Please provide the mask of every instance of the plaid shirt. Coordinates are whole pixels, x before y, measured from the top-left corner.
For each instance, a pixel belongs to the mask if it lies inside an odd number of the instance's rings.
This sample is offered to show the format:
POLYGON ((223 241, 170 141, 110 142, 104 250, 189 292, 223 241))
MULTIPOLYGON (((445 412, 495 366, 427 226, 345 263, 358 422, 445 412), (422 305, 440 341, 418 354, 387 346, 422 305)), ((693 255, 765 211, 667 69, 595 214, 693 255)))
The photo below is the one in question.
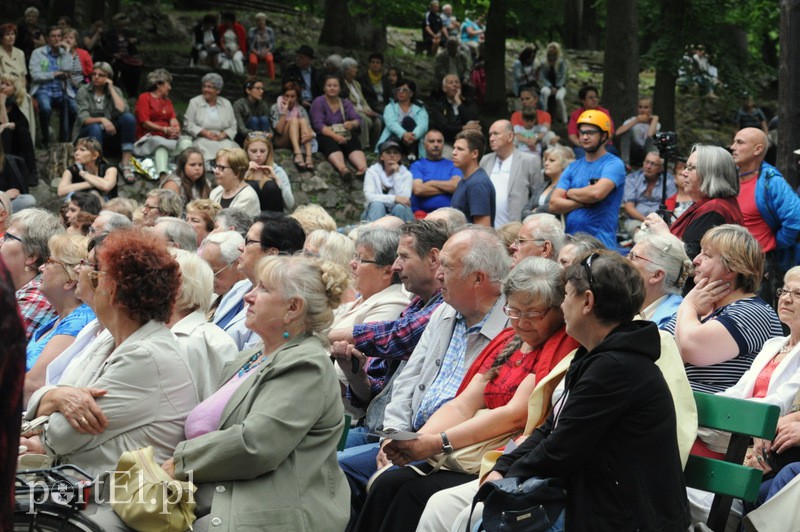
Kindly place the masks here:
MULTIPOLYGON (((428 302, 416 295, 397 320, 358 324, 353 327, 354 346, 368 358, 366 369, 371 389, 371 399, 380 393, 383 388, 390 362, 394 360, 407 360, 413 351, 426 327, 432 313, 443 302, 441 292, 437 291, 428 302)), ((353 395, 349 385, 346 391, 347 398, 354 407, 365 408, 370 401, 363 402, 353 395)))
POLYGON ((26 331, 27 338, 29 341, 37 328, 46 323, 48 323, 57 317, 56 312, 40 290, 41 281, 41 274, 35 277, 29 282, 16 291, 16 298, 26 331))

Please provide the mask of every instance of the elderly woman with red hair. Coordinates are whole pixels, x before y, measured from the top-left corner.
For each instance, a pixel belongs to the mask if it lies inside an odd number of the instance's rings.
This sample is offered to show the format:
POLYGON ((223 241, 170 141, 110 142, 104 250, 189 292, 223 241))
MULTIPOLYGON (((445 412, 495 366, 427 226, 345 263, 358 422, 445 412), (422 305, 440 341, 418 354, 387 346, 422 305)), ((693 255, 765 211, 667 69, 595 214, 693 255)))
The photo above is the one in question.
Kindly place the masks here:
MULTIPOLYGON (((70 462, 95 475, 113 470, 122 452, 152 445, 157 460, 166 460, 184 437, 184 421, 199 400, 186 355, 167 326, 181 283, 180 268, 163 243, 140 230, 119 230, 109 234, 96 256, 97 261, 88 277, 97 316, 111 334, 89 346, 83 364, 66 372, 58 386, 45 386, 32 395, 26 415, 30 418, 50 414, 49 422, 41 436, 23 440, 29 451, 44 452, 56 459, 67 457, 70 462)), ((198 365, 207 362, 194 360, 198 365)))

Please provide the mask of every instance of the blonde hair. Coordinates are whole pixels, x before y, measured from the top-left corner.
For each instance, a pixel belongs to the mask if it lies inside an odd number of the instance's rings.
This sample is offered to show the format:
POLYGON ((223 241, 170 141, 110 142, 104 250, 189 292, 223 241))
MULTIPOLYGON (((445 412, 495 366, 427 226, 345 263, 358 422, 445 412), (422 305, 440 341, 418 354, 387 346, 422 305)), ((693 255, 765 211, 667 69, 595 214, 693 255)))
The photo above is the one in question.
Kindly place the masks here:
POLYGON ((307 235, 314 231, 320 229, 332 232, 337 230, 336 221, 320 206, 316 204, 300 205, 290 216, 299 223, 307 235))
POLYGON ((78 276, 74 271, 74 267, 78 265, 82 259, 88 258, 88 248, 89 238, 83 235, 65 234, 56 234, 49 239, 48 244, 50 258, 63 263, 69 279, 73 281, 77 280, 78 276))
POLYGON ((174 311, 198 311, 205 312, 212 303, 214 275, 210 266, 195 253, 175 248, 170 248, 170 252, 174 257, 179 265, 181 274, 181 282, 174 308, 174 311))
POLYGON ((518 235, 519 231, 522 226, 522 222, 513 221, 507 223, 503 225, 497 229, 497 233, 508 249, 514 243, 518 235))
POLYGON ((103 205, 103 210, 120 214, 131 220, 133 219, 134 215, 139 209, 139 205, 134 199, 118 197, 110 200, 103 205))
POLYGON ((691 260, 687 256, 683 242, 672 234, 659 234, 640 232, 636 236, 635 241, 642 244, 644 248, 643 253, 651 262, 645 261, 644 269, 653 273, 660 269, 665 273, 661 289, 666 293, 680 295, 686 281, 693 268, 691 260))
POLYGON ((12 73, 2 73, 0 76, 0 81, 5 81, 13 85, 15 90, 14 95, 14 100, 16 105, 21 108, 25 101, 27 94, 25 87, 24 78, 12 73))
POLYGON ((322 259, 330 261, 348 270, 355 248, 354 242, 350 238, 335 231, 330 231, 318 229, 310 233, 306 240, 306 244, 310 245, 317 249, 318 256, 322 259))
POLYGON ((228 164, 239 180, 243 180, 250 162, 246 152, 241 148, 223 148, 218 151, 215 156, 215 160, 218 159, 223 158, 227 159, 228 164))
POLYGON ((298 298, 303 302, 303 311, 304 331, 321 335, 332 324, 334 316, 333 310, 339 306, 343 295, 349 286, 349 276, 343 268, 329 261, 301 256, 290 256, 270 255, 261 259, 257 267, 257 278, 264 284, 278 289, 285 299, 298 298))
POLYGON ((715 227, 707 231, 701 240, 701 248, 710 248, 719 254, 723 266, 731 272, 737 274, 737 278, 733 288, 740 288, 747 293, 757 292, 762 280, 765 260, 765 256, 754 236, 745 228, 739 225, 731 224, 723 224, 715 227))
POLYGON ((217 203, 209 199, 198 199, 188 203, 185 208, 187 214, 191 211, 195 212, 201 216, 205 222, 206 230, 210 232, 214 229, 215 218, 223 208, 217 203))

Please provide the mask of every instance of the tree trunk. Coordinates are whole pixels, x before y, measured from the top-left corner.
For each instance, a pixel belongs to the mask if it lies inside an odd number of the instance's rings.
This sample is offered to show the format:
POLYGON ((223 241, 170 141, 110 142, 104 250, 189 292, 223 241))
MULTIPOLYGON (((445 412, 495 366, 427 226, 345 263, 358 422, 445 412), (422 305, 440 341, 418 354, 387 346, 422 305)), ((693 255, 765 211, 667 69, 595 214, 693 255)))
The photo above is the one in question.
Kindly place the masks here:
POLYGON ((583 16, 583 0, 565 0, 564 5, 564 23, 563 27, 564 43, 564 48, 578 49, 579 45, 583 16))
POLYGON ((332 46, 353 47, 353 39, 356 35, 354 22, 349 10, 349 0, 325 0, 324 16, 324 20, 319 39, 319 44, 326 44, 332 46))
POLYGON ((604 57, 603 96, 603 105, 610 110, 612 119, 618 127, 626 118, 635 115, 638 95, 639 61, 638 32, 638 18, 636 0, 617 0, 607 9, 606 23, 608 28, 622 28, 622 31, 607 31, 604 57))
POLYGON ((659 53, 655 60, 656 74, 654 92, 654 113, 659 116, 662 131, 674 131, 676 127, 675 114, 675 90, 679 65, 684 52, 682 38, 684 14, 686 9, 685 0, 661 0, 661 16, 662 24, 659 37, 656 42, 659 49, 659 53))
POLYGON ((486 71, 487 89, 484 106, 484 111, 493 116, 507 115, 506 88, 505 84, 506 78, 505 58, 506 28, 506 18, 507 4, 505 0, 493 0, 490 4, 487 15, 486 36, 484 47, 484 58, 486 71))
POLYGON ((800 92, 800 69, 797 64, 797 59, 800 55, 800 0, 780 0, 780 55, 778 108, 780 113, 778 133, 778 141, 777 166, 793 188, 797 187, 800 180, 798 169, 797 158, 792 152, 800 147, 800 128, 797 127, 800 122, 800 102, 797 97, 800 92))
MULTIPOLYGON (((597 8, 595 4, 595 0, 584 0, 582 23, 580 30, 580 49, 595 50, 600 48, 602 32, 598 23, 597 8)), ((616 1, 612 3, 609 1, 609 5, 613 5, 616 10, 616 1)))
POLYGON ((324 20, 318 43, 351 49, 360 48, 372 51, 381 51, 385 49, 387 42, 385 18, 376 11, 374 2, 363 6, 366 11, 354 17, 350 13, 349 0, 325 0, 324 20))

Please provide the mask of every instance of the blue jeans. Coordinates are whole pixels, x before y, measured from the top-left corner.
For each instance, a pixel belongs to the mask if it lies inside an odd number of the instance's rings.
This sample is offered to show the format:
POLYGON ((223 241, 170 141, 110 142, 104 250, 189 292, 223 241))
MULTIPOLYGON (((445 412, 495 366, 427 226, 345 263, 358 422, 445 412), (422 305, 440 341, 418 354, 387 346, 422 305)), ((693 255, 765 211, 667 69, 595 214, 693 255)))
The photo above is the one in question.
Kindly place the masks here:
POLYGON ((49 145, 50 137, 50 132, 49 128, 54 106, 59 109, 61 118, 60 123, 60 133, 59 138, 60 142, 69 142, 71 134, 72 126, 77 115, 77 107, 75 99, 70 97, 65 92, 57 98, 51 98, 50 94, 41 90, 34 94, 39 106, 39 115, 42 132, 43 145, 49 145))
MULTIPOLYGON (((563 510, 559 515, 555 522, 551 526, 547 532, 564 532, 565 528, 565 513, 563 510)), ((483 530, 482 526, 483 522, 480 519, 473 527, 473 532, 480 532, 483 530)))
POLYGON ((400 204, 395 204, 390 210, 383 202, 373 202, 369 203, 365 212, 362 216, 362 220, 370 221, 374 221, 388 215, 392 215, 401 218, 404 222, 408 222, 414 220, 414 214, 410 207, 400 204))
POLYGON ((795 462, 785 466, 771 479, 764 481, 760 487, 758 496, 756 500, 756 506, 760 506, 771 498, 787 484, 793 480, 796 476, 800 474, 800 462, 795 462))
POLYGON ((135 132, 136 124, 134 116, 130 113, 126 112, 116 119, 113 123, 116 129, 116 134, 112 135, 108 134, 100 123, 95 123, 82 126, 79 132, 78 138, 90 137, 96 139, 104 146, 112 139, 119 144, 122 152, 132 151, 135 138, 135 132))
POLYGON ((355 525, 367 499, 366 486, 371 476, 377 471, 376 458, 380 448, 378 442, 350 448, 338 453, 339 465, 346 476, 351 491, 351 526, 355 525))
POLYGON ((256 131, 270 132, 270 121, 268 116, 253 116, 248 119, 246 123, 246 127, 251 130, 256 131))

